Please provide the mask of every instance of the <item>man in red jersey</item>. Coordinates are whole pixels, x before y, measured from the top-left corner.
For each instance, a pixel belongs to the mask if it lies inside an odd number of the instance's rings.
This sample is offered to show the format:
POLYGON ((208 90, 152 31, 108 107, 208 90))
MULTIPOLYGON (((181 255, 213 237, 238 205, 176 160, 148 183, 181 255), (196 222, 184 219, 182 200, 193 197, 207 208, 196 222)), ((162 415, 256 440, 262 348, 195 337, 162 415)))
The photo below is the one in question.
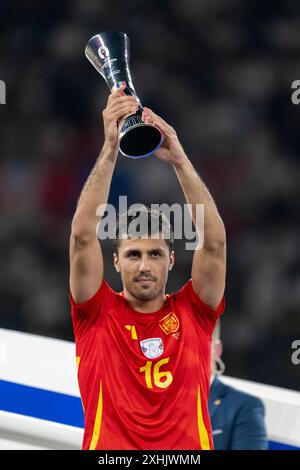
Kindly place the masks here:
POLYGON ((161 212, 146 209, 144 215, 158 224, 157 237, 147 229, 139 238, 125 229, 126 223, 133 221, 134 216, 127 214, 120 216, 114 250, 114 265, 122 280, 123 292, 114 292, 103 278, 103 258, 96 231, 99 218, 96 214, 97 207, 107 202, 112 176, 118 153, 118 132, 126 116, 135 112, 138 104, 134 97, 126 95, 121 87, 110 94, 103 116, 105 140, 101 153, 81 193, 73 220, 70 241, 70 297, 75 338, 79 385, 85 414, 85 430, 82 449, 139 449, 143 450, 180 449, 214 449, 207 404, 210 380, 211 335, 217 320, 224 309, 224 297, 226 262, 226 239, 224 225, 212 197, 183 150, 174 129, 148 108, 143 110, 143 120, 157 126, 164 135, 164 143, 155 155, 173 167, 192 211, 192 217, 197 233, 201 233, 201 227, 197 225, 196 204, 204 204, 204 234, 202 247, 194 251, 191 277, 177 293, 166 295, 165 290, 168 274, 174 264, 173 235, 168 229, 168 222, 161 212))

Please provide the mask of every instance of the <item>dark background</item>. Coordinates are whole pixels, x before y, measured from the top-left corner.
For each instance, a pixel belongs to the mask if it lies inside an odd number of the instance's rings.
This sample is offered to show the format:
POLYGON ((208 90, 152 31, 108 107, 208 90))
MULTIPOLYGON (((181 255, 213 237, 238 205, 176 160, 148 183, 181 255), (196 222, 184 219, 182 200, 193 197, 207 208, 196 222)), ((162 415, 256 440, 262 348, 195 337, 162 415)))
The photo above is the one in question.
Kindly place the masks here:
MULTIPOLYGON (((0 327, 73 340, 68 297, 68 245, 71 221, 81 189, 94 164, 103 143, 102 111, 105 106, 109 91, 104 81, 84 56, 84 47, 89 38, 98 32, 114 29, 126 32, 131 40, 131 57, 130 68, 135 88, 144 105, 152 108, 175 128, 188 155, 214 197, 226 226, 228 243, 227 306, 222 325, 226 371, 228 375, 300 390, 299 367, 291 363, 291 343, 300 337, 300 267, 299 232, 300 186, 299 169, 300 131, 299 127, 300 107, 291 103, 291 83, 300 77, 300 21, 298 0, 272 1, 238 0, 132 1, 92 0, 52 1, 27 0, 0 3, 0 79, 7 83, 7 105, 0 105, 0 196, 1 218, 0 245, 0 327)), ((127 194, 129 205, 139 201, 144 204, 185 202, 173 169, 154 157, 136 162, 120 156, 113 179, 109 202, 117 204, 119 194, 127 194)), ((192 253, 184 250, 183 242, 176 242, 176 264, 167 286, 168 293, 179 289, 190 276, 192 253)), ((121 290, 120 280, 113 271, 111 243, 105 242, 103 246, 105 258, 105 275, 114 289, 121 290)))

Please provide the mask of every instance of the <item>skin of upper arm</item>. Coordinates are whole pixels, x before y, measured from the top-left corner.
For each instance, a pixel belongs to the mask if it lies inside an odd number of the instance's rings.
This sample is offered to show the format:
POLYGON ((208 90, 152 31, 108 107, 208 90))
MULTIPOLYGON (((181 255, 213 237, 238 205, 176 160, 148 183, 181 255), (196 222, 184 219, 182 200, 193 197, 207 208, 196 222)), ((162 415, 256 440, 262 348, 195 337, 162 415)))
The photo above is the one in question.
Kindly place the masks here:
POLYGON ((226 242, 218 244, 214 247, 209 249, 204 247, 194 252, 192 267, 192 282, 193 288, 202 301, 214 309, 217 309, 223 296, 225 288, 226 268, 226 242))
POLYGON ((103 257, 101 247, 97 237, 90 241, 86 242, 82 242, 71 235, 70 240, 70 289, 75 303, 82 303, 90 299, 98 290, 103 278, 103 257))

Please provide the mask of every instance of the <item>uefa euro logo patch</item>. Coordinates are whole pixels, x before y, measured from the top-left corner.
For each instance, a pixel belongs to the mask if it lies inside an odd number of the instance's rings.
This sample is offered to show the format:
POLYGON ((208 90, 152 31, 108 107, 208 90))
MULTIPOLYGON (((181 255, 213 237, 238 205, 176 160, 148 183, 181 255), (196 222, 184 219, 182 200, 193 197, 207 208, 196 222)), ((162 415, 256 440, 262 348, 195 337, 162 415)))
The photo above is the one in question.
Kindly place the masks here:
POLYGON ((175 313, 171 312, 160 320, 159 323, 160 328, 164 331, 165 334, 176 333, 179 328, 180 324, 178 319, 175 313))
POLYGON ((161 338, 152 338, 140 341, 140 343, 141 349, 143 353, 147 358, 152 359, 159 357, 163 352, 164 350, 163 342, 161 338))

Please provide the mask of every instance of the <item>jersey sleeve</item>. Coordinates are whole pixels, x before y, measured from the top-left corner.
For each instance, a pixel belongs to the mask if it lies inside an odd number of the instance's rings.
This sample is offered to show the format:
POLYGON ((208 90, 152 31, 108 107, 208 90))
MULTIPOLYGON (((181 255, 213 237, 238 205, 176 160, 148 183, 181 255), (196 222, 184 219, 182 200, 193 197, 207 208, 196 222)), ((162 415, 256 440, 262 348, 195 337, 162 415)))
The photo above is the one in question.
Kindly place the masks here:
POLYGON ((82 338, 97 322, 108 308, 113 304, 115 297, 115 292, 110 287, 104 278, 97 291, 93 297, 82 303, 75 303, 70 288, 69 291, 69 298, 71 306, 71 314, 75 338, 77 340, 82 338))
POLYGON ((201 325, 204 330, 210 335, 211 335, 215 327, 216 323, 218 319, 223 313, 225 309, 225 299, 224 294, 216 310, 212 308, 204 302, 202 300, 194 290, 192 283, 192 279, 189 279, 184 285, 177 293, 177 301, 181 301, 190 308, 195 315, 197 320, 201 325))

